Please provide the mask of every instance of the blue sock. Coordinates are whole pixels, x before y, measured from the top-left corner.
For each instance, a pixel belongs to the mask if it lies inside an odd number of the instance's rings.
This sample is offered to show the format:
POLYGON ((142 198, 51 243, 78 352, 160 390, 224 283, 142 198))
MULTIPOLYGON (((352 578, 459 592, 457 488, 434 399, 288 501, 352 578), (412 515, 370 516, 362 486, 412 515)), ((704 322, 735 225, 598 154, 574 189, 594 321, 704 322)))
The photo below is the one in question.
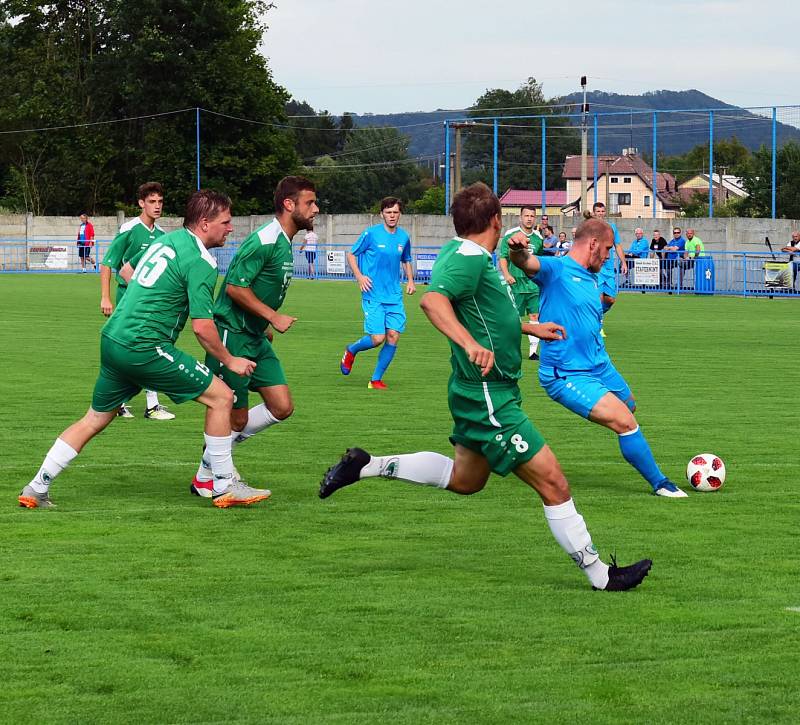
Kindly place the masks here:
POLYGON ((381 380, 385 372, 392 360, 395 354, 397 346, 386 342, 383 346, 379 354, 375 370, 371 379, 374 380, 381 380))
POLYGON ((347 347, 348 350, 354 355, 362 351, 370 349, 375 346, 370 335, 367 334, 347 347))
POLYGON ((618 435, 619 446, 625 460, 635 468, 650 484, 654 490, 666 478, 658 466, 647 441, 638 426, 633 432, 618 435))
POLYGON ((613 303, 603 302, 601 302, 603 314, 605 315, 611 308, 613 303))

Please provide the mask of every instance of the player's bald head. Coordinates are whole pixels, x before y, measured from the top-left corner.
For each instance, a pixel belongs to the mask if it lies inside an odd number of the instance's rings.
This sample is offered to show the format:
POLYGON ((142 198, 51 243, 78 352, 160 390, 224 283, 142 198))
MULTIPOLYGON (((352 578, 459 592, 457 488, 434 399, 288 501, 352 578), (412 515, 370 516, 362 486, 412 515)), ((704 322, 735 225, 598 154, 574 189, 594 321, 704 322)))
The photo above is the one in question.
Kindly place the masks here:
POLYGON ((575 242, 580 243, 584 242, 587 243, 592 239, 603 240, 609 238, 613 238, 613 232, 611 228, 605 221, 595 218, 591 218, 582 222, 577 228, 575 235, 575 242))

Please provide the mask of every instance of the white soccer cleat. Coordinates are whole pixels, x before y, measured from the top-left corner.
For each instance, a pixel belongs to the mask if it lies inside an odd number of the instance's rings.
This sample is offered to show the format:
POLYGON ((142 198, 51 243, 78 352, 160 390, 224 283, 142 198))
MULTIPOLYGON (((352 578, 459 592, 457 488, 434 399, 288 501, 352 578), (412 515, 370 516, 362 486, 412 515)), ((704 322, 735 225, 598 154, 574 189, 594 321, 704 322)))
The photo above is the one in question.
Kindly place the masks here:
POLYGON ((124 404, 120 405, 117 411, 117 417, 128 418, 134 418, 135 416, 127 405, 123 403, 124 404))
POLYGON ((652 492, 657 496, 675 498, 684 498, 688 497, 687 493, 680 489, 672 482, 666 479, 652 492))
POLYGON ((173 420, 176 416, 165 408, 163 405, 157 405, 152 408, 148 408, 145 412, 144 416, 146 419, 161 420, 173 420))

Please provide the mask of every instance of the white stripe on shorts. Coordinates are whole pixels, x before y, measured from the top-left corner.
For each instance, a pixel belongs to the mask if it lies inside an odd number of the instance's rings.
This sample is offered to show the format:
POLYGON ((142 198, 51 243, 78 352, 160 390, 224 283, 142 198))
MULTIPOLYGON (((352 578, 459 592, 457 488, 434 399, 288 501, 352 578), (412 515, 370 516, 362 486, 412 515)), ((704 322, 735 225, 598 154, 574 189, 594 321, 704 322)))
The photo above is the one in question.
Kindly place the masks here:
POLYGON ((492 401, 490 395, 487 383, 483 382, 482 384, 488 412, 489 420, 494 427, 501 428, 501 424, 497 421, 494 415, 494 409, 492 401))

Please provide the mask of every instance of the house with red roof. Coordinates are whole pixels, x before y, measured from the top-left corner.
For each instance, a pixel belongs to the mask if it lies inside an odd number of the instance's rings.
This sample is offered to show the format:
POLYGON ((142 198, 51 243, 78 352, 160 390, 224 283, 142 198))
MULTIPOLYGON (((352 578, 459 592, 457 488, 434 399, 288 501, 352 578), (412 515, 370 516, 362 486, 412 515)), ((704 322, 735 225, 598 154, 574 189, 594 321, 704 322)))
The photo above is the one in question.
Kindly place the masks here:
POLYGON ((510 189, 500 196, 500 201, 504 214, 519 214, 522 206, 533 206, 537 211, 537 216, 544 214, 557 217, 562 213, 561 208, 567 204, 568 199, 566 190, 546 190, 543 194, 542 190, 510 189), (547 205, 543 211, 543 203, 547 205))
MULTIPOLYGON (((653 169, 639 155, 636 149, 625 149, 621 155, 602 155, 597 157, 597 188, 595 197, 594 172, 595 159, 590 155, 587 160, 587 204, 590 208, 595 200, 605 202, 608 215, 623 218, 652 218, 654 203, 656 208, 656 217, 672 218, 680 214, 680 199, 675 178, 669 173, 657 172, 655 186, 653 182, 653 169)), ((567 185, 567 201, 561 211, 566 214, 581 214, 581 155, 566 156, 562 175, 567 185)))

